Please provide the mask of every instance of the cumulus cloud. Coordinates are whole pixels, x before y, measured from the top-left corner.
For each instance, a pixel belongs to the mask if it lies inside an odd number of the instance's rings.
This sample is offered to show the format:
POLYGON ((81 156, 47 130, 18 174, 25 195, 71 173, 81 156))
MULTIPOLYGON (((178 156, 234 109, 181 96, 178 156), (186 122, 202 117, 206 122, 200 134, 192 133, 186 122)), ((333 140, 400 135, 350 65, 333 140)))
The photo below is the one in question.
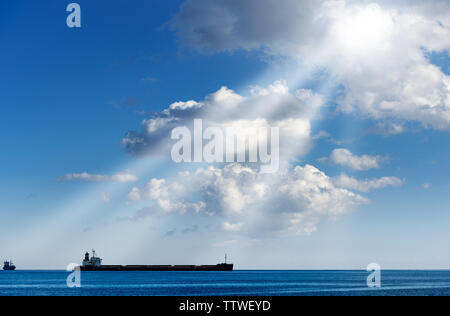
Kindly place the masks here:
MULTIPOLYGON (((296 59, 302 64, 312 65, 328 70, 344 88, 337 102, 341 111, 349 113, 357 111, 362 114, 379 120, 414 121, 429 127, 446 130, 450 130, 450 78, 438 67, 432 64, 427 57, 430 52, 450 51, 450 6, 447 0, 428 1, 342 0, 286 0, 282 1, 262 0, 216 0, 187 0, 170 23, 184 45, 208 52, 243 50, 259 50, 270 56, 286 56, 296 59)), ((401 132, 398 125, 392 132, 401 132)))
POLYGON ((387 187, 399 187, 404 184, 404 180, 400 179, 396 177, 384 177, 375 179, 371 179, 359 180, 353 177, 349 177, 349 176, 345 174, 341 174, 340 176, 332 179, 336 186, 362 192, 370 192, 368 191, 383 189, 387 187))
POLYGON ((86 172, 81 173, 76 173, 68 174, 61 176, 58 180, 59 182, 70 181, 76 181, 99 182, 120 182, 124 183, 129 182, 136 182, 139 180, 137 176, 128 172, 120 172, 113 175, 112 176, 96 174, 90 174, 86 172))
POLYGON ((331 154, 329 160, 330 161, 335 164, 345 166, 352 169, 357 171, 361 171, 378 168, 380 167, 380 164, 385 158, 378 156, 365 155, 361 156, 354 155, 353 153, 346 149, 335 149, 331 154))
POLYGON ((176 182, 170 183, 164 179, 152 179, 145 187, 141 188, 135 187, 129 192, 128 197, 131 201, 141 201, 150 200, 156 202, 152 209, 146 209, 139 211, 143 218, 144 217, 156 211, 164 213, 170 213, 177 212, 183 214, 189 212, 199 213, 204 207, 204 202, 186 202, 177 198, 184 195, 187 191, 187 188, 181 184, 176 182))
POLYGON ((225 231, 246 234, 250 236, 265 234, 289 234, 308 235, 314 232, 322 219, 335 219, 352 211, 358 206, 369 202, 366 198, 347 189, 336 185, 333 180, 324 173, 311 165, 299 166, 292 170, 285 170, 275 175, 260 174, 257 170, 238 164, 230 164, 222 168, 210 167, 206 169, 200 168, 194 172, 182 172, 176 177, 169 179, 152 179, 144 188, 134 188, 130 197, 139 196, 141 201, 149 201, 152 206, 138 212, 132 219, 136 220, 151 216, 177 213, 181 214, 190 213, 214 217, 222 220, 221 228, 225 231))
POLYGON ((203 119, 203 129, 210 127, 218 127, 224 130, 228 128, 267 128, 278 127, 280 132, 280 158, 285 161, 306 153, 309 149, 311 142, 311 127, 310 120, 323 104, 323 98, 309 90, 290 91, 285 81, 280 80, 266 87, 255 86, 250 88, 249 96, 242 96, 225 86, 200 101, 191 100, 174 102, 162 111, 154 114, 142 122, 141 130, 129 132, 123 140, 126 150, 135 155, 169 156, 175 141, 171 140, 171 133, 174 128, 186 126, 192 131, 194 119, 203 119))

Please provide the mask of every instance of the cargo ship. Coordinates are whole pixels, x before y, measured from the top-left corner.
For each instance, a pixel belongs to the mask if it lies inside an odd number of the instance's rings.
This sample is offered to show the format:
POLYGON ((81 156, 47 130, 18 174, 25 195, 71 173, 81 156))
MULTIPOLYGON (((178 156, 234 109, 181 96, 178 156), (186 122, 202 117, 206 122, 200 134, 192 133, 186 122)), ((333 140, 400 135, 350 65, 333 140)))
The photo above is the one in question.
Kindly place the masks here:
POLYGON ((5 261, 4 263, 3 270, 6 271, 12 271, 16 270, 16 266, 14 265, 12 261, 5 261))
POLYGON ((80 268, 81 271, 233 271, 234 265, 227 263, 227 257, 225 254, 225 262, 215 265, 102 265, 102 259, 96 255, 94 250, 91 258, 89 252, 86 252, 85 257, 80 268))

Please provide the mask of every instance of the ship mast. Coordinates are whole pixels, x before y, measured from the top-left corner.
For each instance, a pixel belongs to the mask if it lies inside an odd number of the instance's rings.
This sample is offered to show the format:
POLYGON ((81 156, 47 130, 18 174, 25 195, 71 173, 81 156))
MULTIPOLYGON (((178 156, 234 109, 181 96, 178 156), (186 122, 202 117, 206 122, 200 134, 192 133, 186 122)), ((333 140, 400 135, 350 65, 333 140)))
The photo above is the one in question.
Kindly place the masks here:
POLYGON ((225 254, 225 265, 227 262, 227 254, 225 254))

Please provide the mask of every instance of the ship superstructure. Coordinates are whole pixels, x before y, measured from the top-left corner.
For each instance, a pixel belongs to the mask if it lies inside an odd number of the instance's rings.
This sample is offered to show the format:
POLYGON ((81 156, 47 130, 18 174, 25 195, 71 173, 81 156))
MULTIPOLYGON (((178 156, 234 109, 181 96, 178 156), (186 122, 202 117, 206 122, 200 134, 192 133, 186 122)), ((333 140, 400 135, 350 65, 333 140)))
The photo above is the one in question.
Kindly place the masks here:
POLYGON ((96 255, 95 251, 93 249, 93 254, 91 258, 89 252, 86 252, 84 259, 80 268, 81 271, 233 271, 234 265, 228 263, 225 255, 225 263, 221 263, 216 265, 102 265, 102 259, 96 255))
POLYGON ((12 271, 16 270, 16 267, 11 260, 9 261, 5 261, 4 263, 3 270, 8 271, 12 271))
POLYGON ((95 250, 92 250, 93 254, 91 258, 89 252, 87 252, 85 253, 85 257, 82 263, 82 267, 89 268, 97 268, 102 266, 102 259, 96 256, 95 250))

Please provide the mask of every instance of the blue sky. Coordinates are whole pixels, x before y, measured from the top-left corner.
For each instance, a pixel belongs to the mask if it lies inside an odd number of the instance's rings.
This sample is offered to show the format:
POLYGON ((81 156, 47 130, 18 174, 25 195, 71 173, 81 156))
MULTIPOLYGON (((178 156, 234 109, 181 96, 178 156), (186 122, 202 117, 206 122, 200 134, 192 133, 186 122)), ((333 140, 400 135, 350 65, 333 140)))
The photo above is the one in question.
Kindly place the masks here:
MULTIPOLYGON (((442 14, 439 0, 435 6, 423 7, 418 3, 393 7, 381 0, 372 8, 364 1, 347 1, 346 7, 335 7, 338 17, 329 18, 343 38, 332 42, 304 17, 290 23, 301 5, 305 12, 329 14, 323 7, 313 8, 308 1, 285 1, 292 14, 280 25, 264 18, 271 5, 265 0, 258 9, 241 8, 238 2, 213 1, 200 10, 203 0, 181 1, 79 1, 82 11, 82 28, 73 30, 66 26, 65 4, 60 1, 16 1, 0 4, 1 72, 1 94, 0 137, 2 146, 0 188, 0 229, 11 241, 0 243, 0 256, 15 260, 20 268, 64 268, 68 263, 81 261, 83 252, 94 247, 107 263, 216 263, 226 254, 241 269, 341 269, 363 268, 373 261, 386 268, 447 268, 450 263, 450 254, 447 250, 450 196, 450 140, 449 43, 442 40, 449 31, 450 17, 442 14), (299 207, 290 213, 307 214, 307 224, 316 227, 311 234, 302 228, 288 226, 279 231, 272 227, 256 225, 257 206, 247 204, 241 214, 228 217, 227 204, 213 210, 215 216, 174 211, 162 214, 157 210, 139 218, 137 211, 154 208, 159 199, 142 198, 151 179, 164 179, 171 192, 177 184, 201 183, 201 177, 178 180, 177 172, 209 167, 174 163, 153 153, 139 157, 124 149, 123 140, 130 130, 145 138, 143 123, 175 102, 193 100, 206 103, 205 98, 224 86, 257 103, 265 100, 251 95, 249 87, 264 87, 277 98, 269 86, 278 80, 293 96, 298 89, 306 89, 323 100, 314 116, 302 117, 312 126, 308 134, 294 142, 298 148, 290 159, 289 178, 295 167, 313 166, 329 177, 330 195, 345 193, 336 201, 328 201, 329 205, 343 203, 338 216, 324 215, 308 203, 309 195, 298 196, 299 207), (334 161, 332 152, 344 148, 360 163, 365 155, 379 164, 362 170, 334 161), (348 31, 348 21, 357 21, 366 14, 387 29, 385 34, 373 33, 372 26, 363 24, 364 35, 348 31), (383 178, 398 179, 401 185, 387 184, 377 189, 361 190, 362 182, 383 178), (404 23, 412 16, 422 16, 429 24, 414 26, 409 32, 424 36, 405 34, 404 23), (75 180, 66 176, 83 173, 106 176, 103 181, 92 181, 92 177, 75 180), (358 181, 352 187, 337 182, 342 172, 358 181), (138 181, 113 181, 117 174, 135 175, 138 181), (138 201, 128 197, 134 187, 143 195, 138 201), (368 200, 355 206, 351 192, 368 200), (365 50, 373 44, 377 48, 390 44, 388 51, 365 50), (234 19, 214 19, 217 10, 234 19), (438 20, 443 28, 438 33, 434 28, 438 20), (403 32, 404 42, 394 41, 403 32), (387 23, 386 16, 397 22, 387 23)), ((279 217, 279 200, 269 195, 260 200, 272 203, 262 216, 279 217)), ((173 202, 185 201, 203 192, 192 190, 189 196, 170 196, 173 202)))

